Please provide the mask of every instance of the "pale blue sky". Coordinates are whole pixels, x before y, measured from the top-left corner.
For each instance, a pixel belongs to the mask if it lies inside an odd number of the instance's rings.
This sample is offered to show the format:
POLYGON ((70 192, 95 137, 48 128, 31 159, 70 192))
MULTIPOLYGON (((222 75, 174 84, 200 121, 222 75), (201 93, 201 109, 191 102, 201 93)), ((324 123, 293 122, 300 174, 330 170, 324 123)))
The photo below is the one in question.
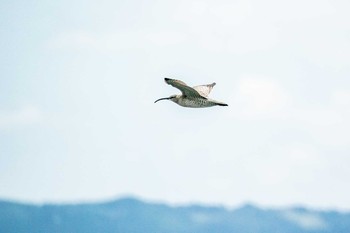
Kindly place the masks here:
POLYGON ((313 207, 349 209, 350 145, 350 21, 348 1, 303 0, 287 1, 268 0, 163 1, 9 1, 0 2, 0 172, 0 197, 35 202, 72 202, 84 200, 102 200, 129 194, 147 199, 178 203, 196 202, 225 204, 231 206, 252 202, 265 206, 276 206, 301 204, 313 207), (190 85, 196 85, 217 82, 210 97, 229 103, 228 108, 186 109, 166 101, 153 104, 155 99, 172 95, 179 92, 163 82, 164 77, 181 79, 190 85))

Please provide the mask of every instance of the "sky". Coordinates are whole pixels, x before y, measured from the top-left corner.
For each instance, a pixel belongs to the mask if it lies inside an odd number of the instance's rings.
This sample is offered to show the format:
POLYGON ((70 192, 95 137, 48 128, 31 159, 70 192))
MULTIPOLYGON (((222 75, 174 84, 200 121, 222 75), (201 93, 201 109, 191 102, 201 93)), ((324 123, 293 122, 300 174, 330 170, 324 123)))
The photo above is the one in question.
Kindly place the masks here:
POLYGON ((250 203, 269 207, 299 205, 315 208, 328 208, 350 210, 350 134, 350 2, 345 0, 297 0, 291 1, 259 0, 206 0, 198 1, 172 0, 164 1, 120 0, 82 1, 2 0, 0 7, 0 198, 40 203, 107 200, 127 195, 174 204, 197 203, 235 206, 250 203), (164 82, 164 77, 179 79, 192 86, 217 82, 209 97, 228 103, 228 107, 216 107, 199 109, 183 108, 167 100, 154 104, 155 99, 180 93, 164 82))

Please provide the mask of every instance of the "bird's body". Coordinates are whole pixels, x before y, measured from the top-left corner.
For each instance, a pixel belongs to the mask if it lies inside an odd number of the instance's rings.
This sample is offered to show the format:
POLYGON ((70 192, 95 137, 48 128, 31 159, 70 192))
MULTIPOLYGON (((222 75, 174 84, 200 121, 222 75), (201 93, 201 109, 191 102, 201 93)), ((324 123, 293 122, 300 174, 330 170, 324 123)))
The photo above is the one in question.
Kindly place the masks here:
POLYGON ((212 100, 207 98, 185 97, 181 95, 175 97, 172 101, 183 107, 198 108, 211 107, 217 105, 226 106, 228 105, 214 100, 212 100))
POLYGON ((173 95, 167 98, 162 98, 155 101, 155 103, 160 100, 170 100, 176 103, 181 106, 185 107, 194 108, 201 108, 215 106, 217 105, 222 106, 228 106, 227 104, 211 99, 207 98, 207 97, 212 89, 216 84, 215 83, 204 85, 197 86, 193 87, 190 87, 183 82, 179 80, 165 78, 165 82, 170 85, 178 89, 182 92, 182 95, 173 95))

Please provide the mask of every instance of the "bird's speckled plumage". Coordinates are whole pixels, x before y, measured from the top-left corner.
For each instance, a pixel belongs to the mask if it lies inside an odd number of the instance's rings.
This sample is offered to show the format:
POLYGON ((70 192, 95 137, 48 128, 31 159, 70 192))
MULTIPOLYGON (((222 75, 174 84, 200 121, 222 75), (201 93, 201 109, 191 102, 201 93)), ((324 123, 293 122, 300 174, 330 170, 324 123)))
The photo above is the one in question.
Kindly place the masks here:
POLYGON ((178 89, 182 92, 182 95, 174 95, 167 98, 162 98, 155 101, 155 103, 161 100, 170 100, 176 103, 181 106, 185 107, 196 108, 201 108, 215 106, 217 105, 222 106, 229 106, 225 103, 221 102, 211 99, 207 98, 207 97, 213 88, 216 84, 216 83, 209 84, 205 85, 201 85, 193 87, 188 86, 187 84, 182 81, 173 79, 165 78, 165 82, 170 85, 178 89))

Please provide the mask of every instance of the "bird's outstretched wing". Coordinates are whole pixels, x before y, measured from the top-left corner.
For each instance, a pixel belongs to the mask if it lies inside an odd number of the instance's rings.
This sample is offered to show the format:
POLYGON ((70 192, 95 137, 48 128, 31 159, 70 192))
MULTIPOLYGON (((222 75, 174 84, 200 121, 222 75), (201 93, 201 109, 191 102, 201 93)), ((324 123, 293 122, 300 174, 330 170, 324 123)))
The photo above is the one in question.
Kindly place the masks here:
POLYGON ((188 97, 199 98, 205 98, 205 97, 201 95, 198 91, 191 87, 190 87, 185 83, 179 80, 172 79, 168 78, 165 78, 165 82, 170 85, 180 90, 184 96, 188 97))
POLYGON ((213 88, 216 84, 215 81, 214 83, 205 85, 194 86, 193 89, 195 89, 200 95, 204 97, 208 97, 209 94, 213 88))

